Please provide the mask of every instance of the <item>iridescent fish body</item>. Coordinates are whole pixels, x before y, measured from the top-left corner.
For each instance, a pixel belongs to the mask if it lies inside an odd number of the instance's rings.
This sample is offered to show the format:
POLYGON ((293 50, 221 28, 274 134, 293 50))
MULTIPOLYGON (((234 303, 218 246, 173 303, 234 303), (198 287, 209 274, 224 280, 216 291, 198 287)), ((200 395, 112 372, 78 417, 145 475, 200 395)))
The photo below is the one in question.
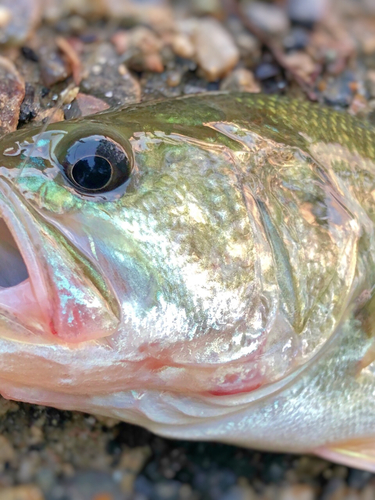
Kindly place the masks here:
POLYGON ((137 105, 79 120, 16 132, 1 139, 0 161, 0 392, 7 398, 106 415, 137 423, 165 436, 229 442, 272 451, 313 452, 340 462, 375 470, 375 298, 375 128, 352 117, 300 101, 238 93, 203 95, 137 105))

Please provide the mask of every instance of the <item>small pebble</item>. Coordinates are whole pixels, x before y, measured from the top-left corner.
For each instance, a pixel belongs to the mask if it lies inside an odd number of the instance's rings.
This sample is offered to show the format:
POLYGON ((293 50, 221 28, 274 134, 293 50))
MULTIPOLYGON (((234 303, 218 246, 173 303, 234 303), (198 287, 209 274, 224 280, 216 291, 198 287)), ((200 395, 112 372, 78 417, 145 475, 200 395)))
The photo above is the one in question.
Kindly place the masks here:
POLYGON ((261 45, 258 39, 247 30, 246 30, 238 18, 229 18, 226 25, 232 36, 239 50, 241 59, 243 63, 246 67, 252 68, 259 61, 261 54, 261 45))
POLYGON ((353 96, 353 91, 351 85, 353 83, 355 76, 350 72, 346 71, 336 78, 331 78, 327 83, 327 87, 322 93, 326 103, 339 108, 344 108, 349 106, 352 100, 353 96))
POLYGON ((27 59, 34 62, 38 62, 39 60, 39 58, 36 52, 31 48, 27 46, 23 46, 21 49, 22 55, 27 59))
POLYGON ((12 13, 10 9, 3 5, 0 5, 0 28, 3 29, 9 24, 12 18, 12 13))
POLYGON ((289 20, 284 10, 276 5, 268 3, 256 1, 252 1, 245 4, 243 11, 252 23, 265 32, 277 36, 284 35, 288 30, 290 25, 289 20))
POLYGON ((0 397, 0 417, 4 417, 8 412, 16 412, 19 408, 18 404, 16 402, 9 400, 0 397))
POLYGON ((58 52, 47 48, 43 48, 40 52, 40 62, 41 76, 44 84, 49 87, 68 78, 72 73, 72 69, 58 52))
POLYGON ((313 60, 310 55, 305 52, 300 51, 296 51, 285 55, 284 57, 287 64, 291 68, 298 74, 306 80, 317 71, 317 67, 316 63, 313 60))
POLYGON ((4 469, 7 463, 13 461, 15 457, 15 452, 13 447, 9 440, 5 437, 1 435, 0 436, 0 469, 4 469))
POLYGON ((242 56, 248 65, 251 65, 259 59, 261 51, 260 49, 260 45, 257 39, 250 34, 246 33, 240 33, 236 38, 236 42, 242 56))
MULTIPOLYGON (((64 113, 63 109, 57 108, 52 108, 44 110, 43 110, 38 113, 35 118, 35 122, 49 123, 55 123, 59 122, 64 121, 64 113)), ((37 442, 41 442, 40 438, 39 440, 34 441, 37 442)))
POLYGON ((109 108, 109 105, 104 101, 94 96, 81 93, 78 93, 74 102, 75 107, 74 105, 70 110, 69 118, 94 114, 98 112, 103 111, 109 108))
POLYGON ((251 71, 244 68, 236 69, 230 74, 221 82, 220 89, 228 91, 237 91, 254 92, 252 93, 260 92, 260 85, 255 79, 254 75, 251 71))
MULTIPOLYGON (((300 479, 316 478, 322 474, 324 470, 328 469, 330 467, 330 463, 325 460, 315 456, 301 456, 297 461, 296 465, 294 469, 300 479)), ((306 214, 307 217, 313 217, 310 219, 310 223, 315 223, 315 218, 311 212, 312 205, 308 205, 310 206, 306 206, 307 211, 306 214)))
POLYGON ((182 75, 181 72, 177 71, 170 71, 169 73, 168 71, 167 82, 168 86, 173 87, 177 87, 181 82, 182 75))
POLYGON ((80 34, 80 33, 84 32, 85 29, 87 29, 87 23, 85 19, 81 16, 77 15, 72 15, 67 19, 69 24, 69 32, 76 34, 80 34))
POLYGON ((280 73, 280 68, 276 64, 272 63, 263 62, 256 68, 255 73, 256 78, 260 80, 264 80, 278 76, 280 73))
POLYGON ((94 5, 99 9, 104 10, 106 15, 118 22, 121 20, 125 21, 128 20, 139 25, 150 26, 156 31, 169 30, 174 27, 173 13, 168 0, 109 0, 104 3, 100 1, 87 3, 94 5))
POLYGON ((161 51, 163 47, 163 42, 151 29, 141 26, 139 26, 129 31, 128 36, 128 49, 127 66, 131 69, 140 72, 144 71, 161 72, 164 70, 164 65, 161 56, 161 51))
POLYGON ((348 475, 347 480, 349 486, 356 489, 360 489, 364 488, 372 477, 373 476, 370 472, 357 469, 353 469, 351 467, 348 471, 348 475))
POLYGON ((42 10, 42 0, 1 0, 2 22, 0 36, 0 44, 7 44, 21 46, 31 35, 41 20, 42 10))
POLYGON ((329 0, 288 0, 287 4, 287 8, 290 19, 296 22, 301 23, 305 25, 311 25, 322 19, 328 8, 329 0))
POLYGON ((180 33, 175 35, 172 40, 172 48, 176 55, 183 58, 189 59, 194 56, 195 50, 194 46, 189 37, 185 35, 180 33))
POLYGON ((19 72, 11 61, 5 58, 0 56, 0 135, 16 130, 20 113, 21 105, 25 95, 25 83, 19 72))
POLYGON ((208 18, 200 20, 195 30, 194 41, 197 62, 207 80, 214 81, 226 75, 237 63, 239 59, 239 51, 228 31, 217 20, 208 18))
POLYGON ((77 96, 79 92, 79 88, 78 86, 72 87, 70 86, 60 93, 60 97, 62 104, 70 104, 77 96))
POLYGON ((129 45, 129 35, 128 31, 123 30, 119 30, 121 31, 117 31, 111 38, 111 41, 115 47, 118 54, 120 55, 122 54, 128 49, 129 45))
POLYGON ((321 496, 321 500, 346 500, 347 487, 345 483, 342 479, 338 478, 332 477, 324 488, 321 496))
POLYGON ((283 40, 283 45, 287 51, 297 50, 301 50, 305 49, 308 45, 310 39, 309 32, 305 29, 301 27, 294 27, 283 40))
POLYGON ((161 57, 160 54, 156 53, 151 53, 153 54, 148 54, 144 56, 144 64, 143 68, 145 71, 149 71, 153 72, 160 73, 164 71, 164 65, 161 57))
POLYGON ((297 484, 295 485, 287 486, 281 489, 279 493, 278 500, 314 500, 316 497, 314 490, 311 486, 303 484, 297 484))
POLYGON ((139 50, 144 54, 157 53, 161 50, 163 44, 161 39, 150 29, 143 26, 139 26, 134 28, 128 32, 128 40, 129 48, 135 48, 139 50))
POLYGON ((91 72, 94 75, 99 75, 102 71, 102 66, 98 64, 97 64, 93 66, 92 65, 91 72))
POLYGON ((149 446, 141 446, 133 448, 128 448, 124 450, 121 456, 118 468, 136 473, 140 471, 151 454, 151 450, 149 446))

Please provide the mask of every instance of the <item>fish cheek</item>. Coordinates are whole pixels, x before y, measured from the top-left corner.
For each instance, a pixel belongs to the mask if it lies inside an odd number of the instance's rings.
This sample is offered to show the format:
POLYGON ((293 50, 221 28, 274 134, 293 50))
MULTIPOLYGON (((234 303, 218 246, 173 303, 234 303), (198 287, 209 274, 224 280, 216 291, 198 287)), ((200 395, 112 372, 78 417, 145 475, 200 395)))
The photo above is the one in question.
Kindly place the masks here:
POLYGON ((35 291, 36 299, 43 314, 45 325, 45 332, 62 341, 74 343, 110 335, 116 331, 119 323, 119 314, 108 285, 101 276, 94 258, 89 254, 88 235, 81 230, 99 221, 99 213, 96 203, 83 200, 67 189, 62 178, 49 179, 43 172, 31 172, 26 170, 19 182, 19 189, 26 202, 24 209, 28 214, 24 219, 40 269, 40 275, 31 281, 35 291), (35 282, 40 283, 35 289, 35 282))
POLYGON ((143 254, 149 274, 154 276, 158 289, 153 308, 149 311, 143 311, 143 322, 151 343, 147 350, 154 356, 161 356, 174 344, 174 351, 168 362, 187 364, 220 360, 229 361, 241 356, 252 342, 245 320, 255 314, 256 305, 249 307, 253 296, 250 284, 254 273, 252 262, 253 245, 248 217, 241 190, 237 187, 237 179, 234 166, 222 152, 179 143, 171 147, 165 147, 155 170, 149 167, 138 192, 132 201, 128 197, 129 209, 126 214, 133 230, 141 226, 140 234, 133 233, 143 254), (137 221, 130 222, 131 209, 137 221), (242 345, 240 339, 244 334, 246 338, 242 345))
MULTIPOLYGON (((183 144, 165 151, 165 165, 144 201, 154 210, 153 230, 156 235, 165 237, 165 245, 154 261, 170 287, 170 292, 164 291, 164 316, 175 319, 175 324, 147 322, 159 345, 149 345, 149 352, 156 356, 174 344, 169 364, 189 365, 189 376, 204 379, 202 365, 209 365, 212 371, 205 381, 207 390, 214 394, 227 394, 249 390, 281 379, 306 362, 306 358, 317 352, 334 332, 352 284, 358 231, 356 221, 340 199, 333 180, 325 178, 319 167, 307 156, 292 149, 266 143, 262 149, 263 158, 255 157, 246 171, 218 151, 183 144), (308 253, 309 259, 302 276, 300 271, 308 253), (342 263, 341 276, 336 271, 338 262, 342 263), (342 300, 332 301, 331 295, 341 296, 342 300), (332 311, 328 306, 338 303, 337 310, 332 311)), ((147 181, 152 185, 152 175, 147 181)))
POLYGON ((26 169, 24 173, 18 178, 17 183, 18 188, 23 197, 37 210, 41 210, 47 216, 62 215, 82 208, 82 199, 76 196, 75 193, 68 189, 61 173, 57 173, 52 179, 42 171, 35 171, 31 172, 26 169))

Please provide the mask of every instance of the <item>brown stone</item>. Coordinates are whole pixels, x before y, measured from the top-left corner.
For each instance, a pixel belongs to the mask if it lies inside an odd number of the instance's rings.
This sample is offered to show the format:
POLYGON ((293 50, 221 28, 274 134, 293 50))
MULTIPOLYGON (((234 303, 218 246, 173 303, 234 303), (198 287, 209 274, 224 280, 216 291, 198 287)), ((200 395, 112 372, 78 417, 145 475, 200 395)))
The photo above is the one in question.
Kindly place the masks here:
POLYGON ((172 48, 175 54, 183 58, 189 59, 193 57, 195 52, 194 46, 188 36, 180 33, 174 36, 172 40, 172 48))
POLYGON ((230 71, 237 63, 239 59, 239 51, 230 33, 216 20, 207 18, 200 20, 196 27, 194 35, 194 42, 197 62, 207 80, 214 81, 227 75, 230 71))
POLYGON ((254 75, 251 71, 244 68, 237 68, 221 82, 220 89, 228 91, 241 91, 257 93, 261 90, 259 83, 255 79, 254 75))
POLYGON ((16 130, 19 118, 21 104, 25 95, 25 84, 21 76, 11 61, 5 58, 0 56, 0 134, 3 135, 9 132, 16 130))
POLYGON ((103 111, 109 108, 109 105, 104 101, 100 99, 90 95, 79 93, 76 98, 79 108, 81 112, 81 116, 84 116, 94 114, 98 112, 103 111))
POLYGON ((72 74, 72 69, 64 57, 56 50, 52 49, 48 47, 43 47, 40 51, 40 61, 41 77, 46 87, 50 87, 59 82, 63 81, 67 78, 72 74))
POLYGON ((54 108, 50 109, 47 109, 39 112, 35 118, 35 121, 39 122, 48 123, 48 124, 53 123, 64 121, 64 111, 61 109, 54 108))

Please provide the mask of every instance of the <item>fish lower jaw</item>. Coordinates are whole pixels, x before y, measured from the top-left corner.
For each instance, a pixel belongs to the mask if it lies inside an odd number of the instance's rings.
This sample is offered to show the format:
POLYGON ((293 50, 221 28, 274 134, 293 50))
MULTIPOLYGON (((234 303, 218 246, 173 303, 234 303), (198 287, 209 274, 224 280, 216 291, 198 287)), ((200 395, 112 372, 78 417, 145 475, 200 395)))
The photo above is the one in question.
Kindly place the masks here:
POLYGON ((30 325, 40 324, 43 320, 43 316, 32 289, 31 280, 28 278, 17 285, 7 288, 0 287, 0 317, 4 315, 13 319, 18 323, 26 328, 30 325))
MULTIPOLYGON (((7 184, 0 178, 0 320, 10 321, 19 325, 21 329, 29 333, 41 333, 49 330, 50 312, 50 306, 48 295, 43 276, 43 266, 37 257, 35 246, 29 233, 33 233, 33 227, 29 228, 28 221, 18 199, 17 210, 13 209, 16 204, 11 202, 15 195, 8 188, 7 184)), ((0 338, 6 335, 0 326, 0 338)))
POLYGON ((40 307, 33 292, 28 270, 20 247, 13 234, 16 230, 4 218, 0 216, 0 316, 3 315, 14 320, 18 323, 25 325, 32 323, 35 324, 35 320, 40 320, 40 307))

